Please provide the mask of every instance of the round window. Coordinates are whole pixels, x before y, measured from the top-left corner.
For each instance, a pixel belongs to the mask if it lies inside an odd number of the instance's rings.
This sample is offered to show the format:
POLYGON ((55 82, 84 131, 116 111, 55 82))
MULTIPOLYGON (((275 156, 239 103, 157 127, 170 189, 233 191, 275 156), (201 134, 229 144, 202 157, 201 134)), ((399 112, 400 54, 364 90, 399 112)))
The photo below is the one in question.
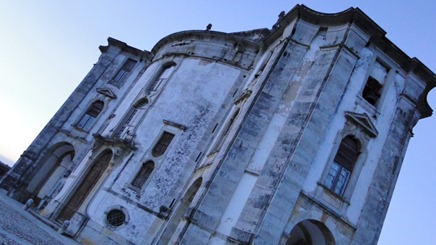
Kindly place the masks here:
POLYGON ((125 223, 126 216, 123 211, 122 211, 118 209, 113 209, 115 210, 111 210, 107 215, 107 222, 111 225, 116 227, 120 226, 125 223))

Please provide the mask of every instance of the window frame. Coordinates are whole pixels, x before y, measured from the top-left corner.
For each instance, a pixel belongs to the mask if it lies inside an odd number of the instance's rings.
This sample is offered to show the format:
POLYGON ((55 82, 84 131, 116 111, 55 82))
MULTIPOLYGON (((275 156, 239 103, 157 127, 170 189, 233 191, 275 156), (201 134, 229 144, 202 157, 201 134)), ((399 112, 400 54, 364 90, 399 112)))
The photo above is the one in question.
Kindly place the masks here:
POLYGON ((340 196, 342 196, 346 188, 352 172, 344 167, 344 166, 340 164, 335 161, 334 160, 327 173, 327 176, 324 181, 324 185, 331 191, 340 196), (335 171, 334 167, 338 168, 335 171), (346 176, 342 175, 346 173, 346 176), (328 179, 330 179, 331 178, 330 182, 328 179), (331 173, 334 172, 333 174, 331 173))
POLYGON ((139 190, 143 189, 146 183, 150 180, 155 168, 155 164, 154 161, 150 160, 147 160, 147 161, 141 164, 141 166, 137 172, 135 176, 132 180, 130 184, 134 189, 138 189, 139 190), (146 176, 144 178, 144 174, 140 174, 144 171, 146 176), (135 182, 139 182, 136 186, 135 182), (141 177, 143 179, 138 179, 141 177))
POLYGON ((358 95, 360 101, 361 101, 360 105, 364 107, 366 111, 370 112, 373 114, 378 114, 380 113, 379 109, 383 103, 386 92, 385 92, 390 85, 392 81, 393 76, 395 73, 395 69, 392 68, 392 65, 382 57, 377 55, 373 60, 370 66, 367 71, 366 78, 358 95), (375 102, 371 102, 368 98, 368 91, 371 91, 369 83, 375 83, 374 87, 375 86, 379 88, 374 93, 377 98, 375 102), (378 65, 384 68, 386 72, 384 77, 382 78, 378 76, 376 70, 378 65))
POLYGON ((157 91, 165 82, 169 80, 172 75, 173 74, 177 64, 172 61, 170 61, 163 64, 159 67, 157 72, 154 75, 150 81, 146 89, 148 93, 157 91), (161 77, 166 73, 166 77, 161 77))
POLYGON ((368 76, 368 79, 367 79, 362 91, 361 95, 364 100, 371 105, 375 107, 379 104, 382 96, 383 90, 384 87, 382 83, 375 78, 371 76, 368 76), (371 99, 373 99, 376 101, 371 101, 371 99))
POLYGON ((173 142, 176 135, 175 133, 165 130, 163 130, 158 139, 154 144, 151 151, 151 155, 156 158, 163 156, 167 151, 171 144, 173 142), (166 139, 170 142, 162 142, 160 141, 165 140, 164 137, 171 137, 168 139, 166 139), (156 150, 157 147, 159 147, 160 148, 156 150))
POLYGON ((124 85, 124 83, 127 79, 136 65, 137 65, 138 61, 135 61, 137 60, 131 58, 127 58, 126 60, 120 68, 115 74, 109 82, 109 84, 113 85, 119 88, 124 85))
POLYGON ((354 173, 356 169, 356 165, 358 162, 361 155, 362 143, 354 134, 348 134, 341 138, 339 145, 335 151, 334 157, 327 166, 325 175, 322 182, 323 186, 333 193, 339 196, 343 197, 348 187, 354 173), (345 141, 349 139, 353 144, 352 146, 350 142, 345 141), (342 175, 346 173, 346 176, 342 175), (338 169, 333 169, 336 167, 338 169))
POLYGON ((141 119, 144 115, 147 110, 149 105, 149 101, 147 97, 143 97, 138 100, 137 101, 127 112, 123 117, 123 118, 119 124, 118 124, 114 133, 114 137, 118 139, 124 139, 128 136, 134 137, 135 136, 134 132, 136 127, 139 123, 141 119))
POLYGON ((86 132, 90 132, 98 117, 101 115, 104 108, 105 104, 102 100, 96 100, 88 106, 87 109, 82 115, 79 120, 75 123, 75 127, 81 130, 86 132), (99 108, 95 108, 96 103, 101 103, 101 107, 99 108), (96 112, 91 110, 100 110, 96 113, 94 113, 96 112))

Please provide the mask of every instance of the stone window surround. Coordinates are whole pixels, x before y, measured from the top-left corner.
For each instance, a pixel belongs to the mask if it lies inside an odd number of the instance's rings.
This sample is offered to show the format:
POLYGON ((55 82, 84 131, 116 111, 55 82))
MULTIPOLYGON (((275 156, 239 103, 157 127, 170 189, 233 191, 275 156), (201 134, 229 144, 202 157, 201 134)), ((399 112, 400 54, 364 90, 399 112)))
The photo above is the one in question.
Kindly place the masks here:
POLYGON ((343 213, 350 204, 350 201, 364 165, 367 158, 367 151, 365 150, 369 142, 371 137, 376 137, 376 135, 370 135, 357 123, 351 119, 347 119, 344 129, 338 133, 334 141, 332 149, 323 171, 323 173, 319 181, 317 182, 318 186, 315 192, 315 199, 334 209, 339 213, 343 213), (347 137, 349 135, 354 137, 360 142, 360 152, 346 186, 341 196, 337 194, 324 185, 324 182, 327 176, 343 138, 347 137), (325 200, 327 196, 330 201, 325 200))

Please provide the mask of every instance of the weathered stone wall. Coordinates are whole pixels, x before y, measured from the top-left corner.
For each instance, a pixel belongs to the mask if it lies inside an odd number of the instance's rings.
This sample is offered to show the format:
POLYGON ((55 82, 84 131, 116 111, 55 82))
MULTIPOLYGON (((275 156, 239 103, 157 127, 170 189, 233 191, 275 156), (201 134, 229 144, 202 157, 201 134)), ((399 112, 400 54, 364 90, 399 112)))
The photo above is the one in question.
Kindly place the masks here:
MULTIPOLYGON (((78 166, 67 181, 56 201, 60 203, 67 203, 70 195, 74 195, 75 186, 90 170, 90 165, 98 154, 106 148, 116 152, 116 141, 112 140, 114 133, 137 100, 146 97, 148 101, 145 115, 135 127, 134 138, 128 143, 136 149, 120 152, 121 155, 108 170, 104 182, 99 181, 98 190, 91 191, 92 199, 88 198, 79 210, 80 214, 89 217, 87 223, 94 225, 88 227, 82 218, 68 227, 70 232, 84 231, 78 238, 84 241, 104 242, 103 235, 93 238, 86 234, 94 232, 108 232, 97 228, 97 224, 103 227, 107 226, 105 219, 106 214, 112 207, 123 207, 130 218, 123 228, 113 230, 114 237, 121 237, 135 243, 149 243, 161 232, 160 226, 164 224, 160 210, 162 206, 177 206, 181 199, 181 194, 187 186, 199 158, 215 135, 206 132, 222 122, 234 100, 247 75, 246 66, 253 64, 257 54, 247 50, 242 56, 235 55, 226 59, 212 60, 210 56, 214 58, 227 54, 228 50, 223 50, 220 45, 209 47, 196 55, 172 51, 173 44, 159 47, 166 55, 160 57, 146 66, 140 63, 131 73, 126 83, 118 89, 104 83, 99 86, 108 88, 116 96, 102 113, 105 120, 95 124, 98 134, 102 136, 103 142, 90 143, 78 160, 78 166), (150 159, 155 162, 155 168, 147 183, 146 188, 140 190, 132 189, 130 184, 142 164, 150 159), (147 93, 146 89, 156 76, 161 66, 169 61, 175 64, 175 70, 159 91, 147 93), (151 155, 151 149, 163 130, 177 134, 165 155, 158 158, 151 155), (246 65, 238 66, 241 61, 246 65)), ((86 110, 88 104, 95 99, 95 92, 90 92, 81 106, 68 121, 72 124, 81 116, 80 111, 86 110)), ((44 211, 55 215, 63 206, 49 204, 44 211)), ((118 69, 112 68, 103 75, 105 83, 112 78, 118 69)), ((94 135, 85 135, 84 142, 95 142, 94 135)), ((116 66, 120 67, 125 59, 118 57, 116 66)))
MULTIPOLYGON (((85 107, 89 104, 84 105, 83 100, 92 93, 98 83, 102 84, 101 77, 112 64, 113 60, 119 55, 121 49, 115 46, 105 51, 88 74, 58 111, 48 123, 37 137, 23 154, 14 166, 9 175, 5 176, 1 183, 2 187, 9 190, 13 189, 14 197, 18 200, 24 202, 32 195, 26 191, 26 186, 39 169, 43 168, 41 160, 51 150, 49 146, 53 143, 55 135, 62 134, 61 130, 65 129, 70 132, 71 126, 67 122, 71 117, 74 112, 83 113, 79 106, 85 107)), ((63 134, 64 141, 74 141, 75 135, 63 134)), ((77 117, 73 117, 73 120, 77 120, 77 117)))
POLYGON ((66 233, 84 243, 111 244, 123 243, 146 244, 221 244, 232 243, 255 244, 284 244, 292 239, 293 229, 307 225, 325 235, 324 244, 376 244, 413 127, 419 119, 432 113, 424 97, 436 83, 436 76, 419 62, 408 57, 384 37, 385 32, 358 9, 351 9, 339 14, 327 15, 315 12, 303 6, 298 6, 289 13, 280 17, 272 30, 263 29, 236 33, 223 33, 212 31, 189 31, 172 34, 159 41, 151 52, 136 49, 110 37, 108 46, 100 47, 102 54, 90 72, 25 152, 0 185, 21 202, 35 197, 40 214, 54 223, 79 190, 87 195, 74 211, 66 233), (326 187, 325 181, 343 139, 350 134, 359 141, 359 154, 343 193, 339 194, 326 187), (105 104, 88 131, 78 127, 78 123, 91 104, 98 100, 105 104), (83 181, 93 172, 101 154, 107 152, 111 157, 88 191, 81 188, 83 181), (363 92, 369 77, 376 79, 382 87, 377 102, 369 102, 363 92), (133 186, 132 182, 144 163, 153 161, 153 171, 142 187, 133 186), (164 131, 175 135, 162 155, 155 155, 151 152, 164 131), (136 64, 123 81, 118 84, 112 80, 128 59, 136 60, 136 64), (121 225, 113 226, 108 223, 107 214, 114 209, 122 210, 125 218, 121 225), (50 187, 62 184, 52 197, 44 198, 50 187), (72 173, 61 180, 61 175, 67 168, 72 173), (164 70, 169 72, 165 78, 158 77, 164 70), (64 166, 56 168, 62 159, 64 166))

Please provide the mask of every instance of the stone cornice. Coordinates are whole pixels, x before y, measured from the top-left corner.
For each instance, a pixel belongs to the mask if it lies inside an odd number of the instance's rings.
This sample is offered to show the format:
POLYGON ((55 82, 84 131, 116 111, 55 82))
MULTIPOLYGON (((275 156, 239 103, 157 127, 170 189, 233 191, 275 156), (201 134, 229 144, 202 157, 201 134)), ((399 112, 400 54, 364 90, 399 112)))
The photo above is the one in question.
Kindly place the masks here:
POLYGON ((127 43, 123 42, 111 37, 107 38, 108 44, 107 46, 102 46, 104 45, 99 46, 99 50, 103 53, 107 52, 110 46, 115 46, 119 48, 124 52, 126 52, 139 57, 140 59, 149 60, 150 56, 150 52, 148 51, 138 49, 128 45, 127 43))
MULTIPOLYGON (((228 33, 213 31, 208 31, 194 30, 178 32, 169 35, 163 38, 155 45, 151 51, 153 55, 157 53, 160 49, 169 43, 184 40, 209 40, 229 42, 236 42, 242 45, 247 48, 259 49, 259 42, 248 37, 254 33, 259 35, 263 37, 270 33, 268 29, 260 29, 251 31, 232 33, 228 33)), ((210 41, 210 45, 214 45, 214 41, 210 41)))

